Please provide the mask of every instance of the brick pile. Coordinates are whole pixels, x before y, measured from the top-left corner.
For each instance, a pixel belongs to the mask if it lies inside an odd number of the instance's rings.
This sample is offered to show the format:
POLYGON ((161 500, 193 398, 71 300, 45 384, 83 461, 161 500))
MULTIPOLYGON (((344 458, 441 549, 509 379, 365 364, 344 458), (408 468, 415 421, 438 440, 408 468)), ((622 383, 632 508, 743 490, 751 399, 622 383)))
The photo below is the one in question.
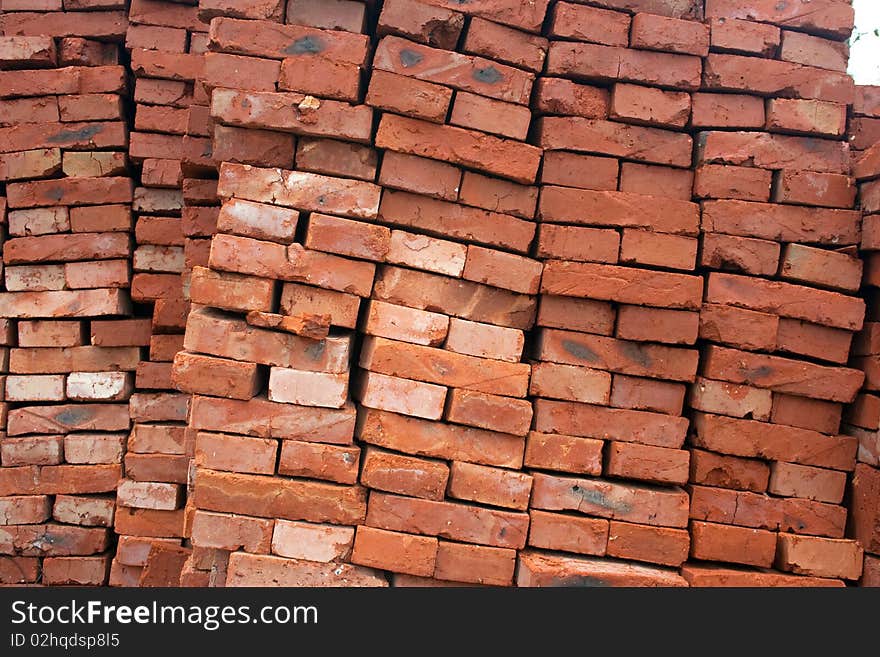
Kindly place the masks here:
MULTIPOLYGON (((747 565, 817 578, 859 579, 862 551, 855 542, 843 539, 847 510, 842 504, 847 477, 855 465, 855 440, 839 434, 842 404, 853 401, 863 379, 862 372, 846 367, 853 333, 861 328, 865 309, 858 293, 862 266, 857 256, 860 228, 846 134, 847 105, 854 100, 854 83, 845 73, 848 52, 843 41, 853 28, 851 8, 824 2, 819 11, 795 16, 788 6, 754 3, 752 12, 739 10, 736 2, 707 2, 711 52, 705 60, 701 93, 695 96, 693 124, 696 142, 694 195, 702 201, 701 265, 708 272, 699 332, 704 344, 699 374, 689 399, 693 412, 691 478, 691 558, 747 565)), ((819 584, 819 579, 799 580, 768 574, 753 579, 694 564, 683 570, 692 585, 730 583, 819 584)))
POLYGON ((179 547, 184 535, 183 510, 192 443, 186 430, 189 395, 176 391, 170 376, 174 355, 182 348, 184 327, 189 308, 185 295, 184 181, 186 156, 192 149, 188 132, 191 105, 207 102, 201 83, 208 25, 199 19, 197 6, 158 0, 133 0, 129 12, 130 22, 125 39, 134 78, 134 114, 129 151, 132 162, 140 168, 139 185, 135 190, 133 209, 136 217, 132 291, 135 311, 146 328, 147 357, 138 363, 135 393, 129 403, 133 425, 127 444, 123 481, 118 494, 119 509, 115 529, 119 536, 110 585, 138 585, 153 545, 179 547))
MULTIPOLYGON (((42 507, 44 527, 56 491, 35 483, 59 465, 16 458, 49 458, 25 441, 66 446, 57 426, 81 421, 66 372, 98 358, 125 386, 101 408, 126 408, 125 426, 110 430, 116 450, 100 492, 114 514, 119 543, 92 561, 112 585, 261 586, 404 586, 487 585, 825 586, 857 581, 878 583, 877 535, 880 482, 876 446, 880 416, 873 224, 880 120, 875 87, 856 88, 845 73, 853 14, 846 0, 813 0, 810 11, 774 0, 482 0, 268 0, 132 1, 131 8, 95 6, 86 30, 75 12, 26 12, 28 0, 8 0, 17 11, 0 16, 4 30, 52 34, 59 54, 73 35, 125 44, 133 77, 131 132, 116 118, 119 143, 96 143, 106 132, 58 137, 21 110, 0 114, 15 147, 0 154, 0 211, 8 226, 0 307, 8 434, 0 439, 0 520, 20 517, 20 499, 42 507), (71 284, 67 261, 89 269, 87 290, 112 287, 91 272, 125 265, 117 287, 133 289, 109 310, 75 300, 29 302, 32 315, 19 315, 22 295, 71 284), (45 237, 70 239, 76 213, 101 208, 86 232, 131 232, 130 201, 136 217, 135 249, 113 254, 96 239, 47 247, 45 237), (21 343, 62 324, 91 332, 91 346, 49 354, 50 343, 21 343), (55 191, 81 150, 89 150, 89 188, 55 191), (71 399, 23 398, 23 389, 49 395, 48 375, 71 399), (93 181, 125 181, 128 198, 116 200, 93 181), (57 149, 57 165, 19 152, 57 149), (107 225, 123 205, 128 223, 107 225), (128 320, 83 321, 104 313, 128 320)), ((63 67, 67 60, 14 44, 1 51, 0 68, 63 67)), ((39 580, 37 559, 15 545, 1 561, 0 578, 39 580)), ((73 582, 50 571, 86 566, 51 561, 46 553, 42 582, 73 582)), ((94 67, 101 47, 75 41, 81 62, 94 67)), ((34 101, 0 84, 0 103, 34 101)), ((81 482, 77 474, 59 471, 50 484, 81 482)))
POLYGON ((690 117, 690 93, 700 85, 701 58, 708 49, 708 30, 689 9, 677 17, 645 13, 633 15, 605 8, 562 2, 555 4, 548 21, 550 43, 545 74, 534 97, 535 142, 544 148, 537 255, 545 260, 530 394, 536 398, 534 432, 529 438, 524 465, 536 471, 529 542, 532 547, 652 564, 640 565, 607 559, 522 555, 518 583, 535 586, 583 577, 648 585, 684 585, 677 573, 654 565, 678 568, 688 555, 688 497, 682 486, 688 482, 687 420, 683 415, 684 396, 697 368, 696 341, 704 279, 695 274, 699 227, 699 206, 691 201, 691 137, 683 131, 690 117))
POLYGON ((131 204, 133 188, 127 161, 127 131, 124 104, 127 93, 126 69, 120 63, 120 46, 127 22, 123 2, 74 2, 63 12, 61 2, 8 1, 0 18, 0 196, 4 197, 3 289, 0 300, 3 329, 2 354, 3 433, 0 446, 0 583, 106 584, 112 551, 112 526, 124 444, 130 423, 128 407, 141 345, 149 333, 129 318, 131 204))
MULTIPOLYGON (((864 214, 861 246, 865 263, 864 285, 868 303, 868 312, 864 327, 853 343, 852 364, 866 372, 864 390, 844 416, 844 431, 858 439, 857 461, 849 492, 850 513, 848 535, 858 540, 865 550, 864 565, 861 584, 865 586, 880 586, 880 395, 880 368, 880 316, 877 293, 879 286, 877 252, 880 248, 877 238, 880 212, 880 142, 861 153, 854 166, 853 174, 859 182, 860 205, 864 214)), ((880 87, 858 87, 854 121, 880 117, 880 87)))

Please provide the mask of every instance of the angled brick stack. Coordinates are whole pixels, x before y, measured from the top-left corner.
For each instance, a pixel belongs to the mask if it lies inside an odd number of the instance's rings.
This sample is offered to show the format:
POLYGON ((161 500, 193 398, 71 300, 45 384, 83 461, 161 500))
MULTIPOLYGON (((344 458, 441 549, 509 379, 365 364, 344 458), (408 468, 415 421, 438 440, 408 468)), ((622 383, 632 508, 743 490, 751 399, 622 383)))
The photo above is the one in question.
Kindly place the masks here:
MULTIPOLYGON (((800 13, 793 3, 745 3, 711 0, 705 4, 711 31, 711 51, 705 61, 701 94, 696 96, 693 121, 697 143, 694 195, 702 200, 701 265, 709 270, 699 336, 705 341, 698 378, 689 398, 693 413, 691 480, 692 558, 767 568, 818 578, 859 579, 862 549, 843 538, 847 512, 842 503, 848 474, 855 466, 855 440, 839 434, 842 405, 854 400, 864 375, 846 366, 852 337, 862 326, 865 304, 857 295, 862 270, 856 251, 860 238, 860 214, 854 207, 855 191, 846 136, 847 105, 854 99, 853 81, 844 73, 848 54, 844 40, 852 29, 852 10, 845 2, 816 2, 815 11, 800 13)), ((768 572, 754 576, 691 564, 683 570, 692 585, 739 584, 819 584, 817 579, 800 580, 768 572)))
MULTIPOLYGON (((128 403, 144 333, 139 325, 123 318, 129 313, 131 205, 133 185, 127 166, 127 130, 125 121, 126 71, 119 63, 119 45, 127 23, 122 3, 102 2, 92 11, 61 11, 61 3, 32 2, 5 2, 0 29, 0 186, 5 186, 4 292, 0 293, 0 314, 3 324, 3 404, 8 413, 0 448, 0 583, 105 584, 111 557, 115 495, 129 420, 128 403)), ((84 10, 91 3, 76 3, 84 10)))
POLYGON ((856 88, 845 73, 853 16, 849 0, 215 0, 74 0, 4 0, 0 22, 0 421, 0 583, 222 586, 439 586, 458 585, 833 586, 880 581, 880 405, 877 218, 880 214, 880 98, 875 87, 856 88), (126 69, 130 61, 132 104, 126 104, 126 69))
POLYGON ((687 508, 688 453, 683 447, 689 424, 682 411, 687 384, 695 378, 698 356, 695 345, 704 280, 695 274, 700 206, 690 202, 692 138, 683 132, 690 115, 690 94, 700 85, 701 57, 708 51, 708 30, 691 7, 659 14, 619 12, 633 3, 602 3, 606 8, 562 2, 555 4, 549 19, 550 44, 546 70, 534 99, 536 142, 544 148, 537 254, 546 260, 534 353, 536 359, 530 391, 535 400, 535 432, 529 438, 525 464, 536 471, 529 544, 535 547, 640 562, 523 556, 519 575, 520 585, 539 585, 581 577, 644 585, 683 585, 683 581, 672 571, 653 565, 677 567, 688 557, 687 508), (584 460, 569 458, 575 449, 584 460))
POLYGON ((325 219, 351 223, 376 218, 381 190, 367 180, 375 177, 375 158, 360 144, 370 142, 372 112, 357 103, 360 96, 360 70, 368 61, 369 39, 361 34, 366 6, 361 3, 339 3, 340 12, 326 24, 311 3, 291 2, 286 25, 284 4, 271 8, 247 5, 200 6, 201 15, 212 18, 205 84, 211 94, 212 156, 220 166, 218 194, 222 200, 207 267, 195 267, 189 289, 195 307, 187 326, 185 349, 174 362, 174 383, 194 396, 189 426, 197 432, 191 523, 193 554, 183 569, 185 584, 252 585, 282 583, 386 584, 369 569, 347 566, 339 570, 338 561, 348 560, 356 525, 364 520, 366 495, 357 483, 360 450, 353 445, 355 410, 348 393, 350 365, 360 298, 370 296, 375 268, 359 252, 345 258, 310 244, 303 229, 325 219))
MULTIPOLYGON (((861 582, 862 586, 880 586, 880 430, 880 377, 880 319, 877 292, 879 286, 877 251, 880 247, 877 237, 880 214, 880 142, 861 153, 854 166, 854 175, 859 182, 860 205, 864 214, 861 246, 866 266, 864 282, 868 303, 868 313, 864 328, 854 341, 852 365, 866 372, 864 391, 846 412, 844 431, 858 439, 857 461, 849 492, 850 513, 848 535, 860 542, 865 551, 864 569, 861 582)), ((859 119, 880 117, 880 87, 858 87, 854 121, 859 119)))
POLYGON ((380 115, 375 146, 384 149, 378 180, 384 189, 379 214, 382 254, 370 302, 360 328, 364 335, 355 392, 361 405, 357 436, 365 446, 361 482, 370 489, 366 527, 358 528, 352 561, 394 572, 395 585, 431 585, 443 580, 476 584, 511 585, 517 551, 526 545, 531 477, 519 471, 533 412, 527 396, 531 368, 524 360, 525 331, 533 327, 542 264, 527 257, 534 235, 540 150, 526 143, 530 121, 529 98, 546 53, 546 40, 537 35, 547 3, 496 2, 491 11, 458 3, 395 1, 384 3, 378 22, 379 38, 366 100, 380 115))
POLYGON ((134 0, 129 10, 130 23, 125 38, 134 78, 134 113, 129 152, 132 161, 140 167, 140 184, 133 195, 136 220, 132 296, 146 329, 148 352, 137 367, 136 392, 131 399, 131 415, 134 425, 127 442, 124 477, 119 493, 120 508, 115 528, 120 538, 111 576, 111 585, 137 585, 153 544, 179 546, 183 535, 183 507, 192 442, 186 440, 186 424, 189 396, 175 390, 171 380, 171 362, 182 346, 184 324, 189 307, 184 294, 183 180, 190 106, 201 99, 199 92, 207 25, 199 20, 196 6, 158 0, 134 0))

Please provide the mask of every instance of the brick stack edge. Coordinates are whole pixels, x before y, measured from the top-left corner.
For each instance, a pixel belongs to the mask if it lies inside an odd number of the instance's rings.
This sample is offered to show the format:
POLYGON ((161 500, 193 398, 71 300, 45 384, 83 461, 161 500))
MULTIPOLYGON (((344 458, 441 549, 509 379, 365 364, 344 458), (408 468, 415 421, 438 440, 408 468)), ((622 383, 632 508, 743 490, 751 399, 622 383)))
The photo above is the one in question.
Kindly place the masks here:
POLYGON ((0 506, 0 584, 107 584, 118 586, 435 586, 454 585, 835 586, 880 582, 880 249, 880 88, 855 86, 845 72, 854 14, 848 0, 571 0, 289 0, 113 1, 4 0, 0 20, 0 216, 2 220, 0 506))

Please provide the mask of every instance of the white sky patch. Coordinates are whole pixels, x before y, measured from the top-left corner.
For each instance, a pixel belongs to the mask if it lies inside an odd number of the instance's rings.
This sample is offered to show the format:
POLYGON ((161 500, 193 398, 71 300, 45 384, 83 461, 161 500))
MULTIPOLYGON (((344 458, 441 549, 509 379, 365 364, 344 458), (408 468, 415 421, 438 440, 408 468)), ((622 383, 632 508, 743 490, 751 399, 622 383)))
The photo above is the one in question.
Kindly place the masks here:
POLYGON ((855 28, 851 42, 851 53, 849 67, 849 72, 858 85, 880 85, 880 37, 877 33, 880 29, 880 0, 852 0, 855 11, 855 28))

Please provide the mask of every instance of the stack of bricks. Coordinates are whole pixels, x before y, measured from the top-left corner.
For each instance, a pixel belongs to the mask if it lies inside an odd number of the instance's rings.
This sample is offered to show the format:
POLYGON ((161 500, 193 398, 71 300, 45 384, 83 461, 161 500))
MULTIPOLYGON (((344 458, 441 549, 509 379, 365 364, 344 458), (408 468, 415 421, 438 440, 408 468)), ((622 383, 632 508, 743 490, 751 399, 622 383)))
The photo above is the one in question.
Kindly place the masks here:
MULTIPOLYGON (((860 206, 864 214, 861 247, 865 263, 864 290, 869 304, 864 328, 854 341, 852 352, 852 365, 866 372, 864 390, 844 415, 844 432, 858 439, 857 461, 849 492, 849 536, 859 541, 865 551, 864 565, 861 584, 865 586, 880 586, 880 308, 878 296, 880 285, 880 193, 880 141, 862 153, 854 165, 853 174, 859 183, 860 206)), ((880 87, 858 87, 854 116, 850 125, 857 121, 880 117, 880 87)))
POLYGON ((690 117, 691 93, 700 87, 701 58, 708 52, 708 30, 691 11, 635 14, 563 1, 555 4, 547 22, 550 43, 545 76, 539 82, 533 105, 536 143, 544 148, 537 255, 545 261, 530 393, 535 399, 535 421, 524 458, 526 467, 535 471, 529 546, 580 554, 587 558, 523 554, 518 583, 533 586, 575 577, 664 586, 685 584, 675 570, 688 558, 688 497, 682 486, 688 482, 689 452, 683 448, 689 424, 683 413, 685 394, 697 371, 697 338, 704 279, 695 274, 700 217, 699 206, 691 201, 692 138, 684 132, 690 117))
POLYGON ((375 185, 376 157, 369 148, 373 112, 362 104, 361 76, 371 54, 369 38, 360 32, 366 27, 367 4, 355 2, 321 3, 296 1, 256 7, 249 3, 200 3, 200 14, 211 21, 204 82, 211 99, 211 153, 219 168, 218 195, 222 201, 206 267, 195 266, 189 290, 194 307, 187 324, 185 350, 176 357, 172 377, 179 388, 194 395, 189 426, 195 434, 194 478, 187 523, 193 550, 183 569, 182 582, 188 585, 258 585, 283 584, 386 585, 374 570, 348 565, 356 525, 364 523, 367 493, 357 483, 361 450, 354 445, 355 408, 349 394, 349 379, 360 299, 370 296, 375 272, 367 243, 342 255, 312 242, 309 236, 322 221, 369 228, 379 209, 380 189, 375 185))
MULTIPOLYGON (((383 189, 377 227, 371 229, 381 247, 375 285, 360 328, 364 335, 354 393, 360 404, 357 435, 364 448, 361 484, 370 489, 365 526, 357 528, 352 562, 392 572, 394 586, 435 585, 445 582, 510 586, 513 582, 517 552, 527 544, 532 476, 521 471, 525 444, 534 414, 528 396, 531 365, 524 361, 525 332, 533 327, 543 264, 527 256, 536 233, 537 175, 542 151, 526 142, 531 121, 529 100, 546 55, 547 40, 539 35, 547 3, 495 2, 491 10, 459 2, 385 1, 377 22, 378 41, 366 101, 379 115, 375 146, 383 150, 378 180, 383 189)), ((329 245, 329 228, 313 224, 314 239, 329 245)))
POLYGON ((0 19, 0 186, 5 186, 4 284, 0 297, 3 337, 4 431, 0 447, 0 583, 41 582, 48 585, 100 585, 106 583, 111 556, 115 495, 129 422, 128 403, 144 334, 124 316, 129 314, 131 204, 133 183, 128 173, 125 114, 126 70, 119 63, 119 46, 126 24, 123 2, 72 3, 84 11, 63 11, 61 2, 9 0, 0 19))
POLYGON ((0 241, 5 240, 0 305, 0 583, 223 586, 379 586, 514 585, 780 586, 880 584, 880 300, 875 219, 880 213, 880 112, 876 87, 855 88, 846 71, 853 8, 844 0, 781 3, 776 0, 198 0, 74 0, 3 0, 0 37, 0 241), (133 77, 131 115, 119 100, 126 94, 125 44, 133 77))
POLYGON ((133 426, 127 442, 123 481, 119 489, 116 527, 119 543, 110 578, 110 585, 138 585, 153 545, 179 547, 184 533, 183 508, 192 444, 185 429, 190 396, 176 391, 171 379, 172 358, 182 348, 183 332, 189 305, 185 298, 185 244, 182 214, 184 203, 184 164, 189 145, 188 128, 190 107, 197 102, 206 103, 200 82, 208 25, 199 20, 197 6, 159 0, 133 0, 129 12, 130 22, 125 39, 134 78, 134 111, 129 153, 133 163, 139 166, 140 175, 134 198, 136 248, 133 255, 132 299, 146 334, 147 357, 139 363, 130 408, 133 426))
POLYGON ((854 208, 855 194, 846 134, 848 106, 854 101, 854 84, 845 73, 853 14, 847 3, 818 1, 815 11, 800 13, 795 3, 747 3, 713 0, 706 3, 710 51, 704 62, 701 92, 694 96, 691 125, 696 141, 694 196, 702 201, 701 266, 707 270, 704 303, 699 320, 703 346, 699 377, 691 390, 691 556, 694 561, 682 570, 691 585, 830 585, 860 578, 862 551, 856 542, 844 539, 847 510, 842 504, 848 477, 855 465, 856 440, 840 433, 842 405, 854 401, 864 374, 846 366, 854 333, 862 327, 866 305, 857 295, 863 266, 857 256, 862 217, 854 208), (775 570, 747 571, 713 567, 701 562, 720 562, 775 570))

